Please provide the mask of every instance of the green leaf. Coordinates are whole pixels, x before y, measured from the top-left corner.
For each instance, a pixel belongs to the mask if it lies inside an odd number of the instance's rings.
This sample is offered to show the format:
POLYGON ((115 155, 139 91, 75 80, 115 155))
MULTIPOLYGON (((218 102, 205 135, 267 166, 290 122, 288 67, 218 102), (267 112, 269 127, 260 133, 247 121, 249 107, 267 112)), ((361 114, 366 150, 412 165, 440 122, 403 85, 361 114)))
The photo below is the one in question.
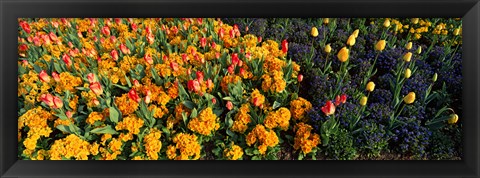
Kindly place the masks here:
POLYGON ((183 101, 182 104, 186 107, 190 109, 192 109, 196 107, 196 104, 191 101, 187 100, 183 101))
POLYGON ((276 101, 274 101, 273 108, 274 109, 275 109, 281 106, 281 103, 276 101))
POLYGON ((71 133, 72 133, 69 128, 68 126, 62 125, 58 125, 56 128, 64 132, 71 133))
POLYGON ((110 117, 110 121, 115 122, 113 123, 118 123, 119 118, 120 114, 120 112, 114 107, 110 107, 109 109, 110 117))
POLYGON ((101 134, 110 134, 114 135, 119 133, 117 132, 109 125, 106 126, 101 128, 96 128, 90 131, 90 133, 101 134))
POLYGON ((196 108, 192 109, 192 111, 190 117, 190 118, 194 118, 197 117, 198 113, 197 109, 196 108))

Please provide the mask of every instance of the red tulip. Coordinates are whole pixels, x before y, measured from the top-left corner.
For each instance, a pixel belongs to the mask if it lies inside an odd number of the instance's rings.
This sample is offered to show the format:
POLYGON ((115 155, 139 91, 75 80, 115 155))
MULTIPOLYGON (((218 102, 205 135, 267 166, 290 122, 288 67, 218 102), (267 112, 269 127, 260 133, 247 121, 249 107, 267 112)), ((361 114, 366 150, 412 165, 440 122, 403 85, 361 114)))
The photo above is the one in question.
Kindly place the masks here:
POLYGON ((232 64, 236 66, 239 62, 239 58, 237 53, 233 53, 232 56, 232 64))
POLYGON ((234 65, 230 65, 228 68, 228 72, 231 74, 234 74, 234 69, 235 69, 234 65))
POLYGON ((19 45, 19 50, 22 51, 27 51, 28 50, 28 46, 26 44, 23 44, 19 45))
POLYGON ((128 94, 129 98, 137 102, 140 102, 141 99, 137 93, 134 89, 131 89, 128 94))
POLYGON ((119 59, 118 53, 115 49, 111 51, 110 54, 112 58, 116 61, 119 59))
POLYGON ((56 96, 55 96, 53 100, 54 106, 53 108, 58 109, 63 107, 63 103, 62 99, 56 96))
MULTIPOLYGON (((138 28, 137 24, 133 23, 132 22, 131 27, 133 32, 136 32, 138 28)), ((130 23, 131 23, 131 22, 130 21, 130 23)))
POLYGON ((98 82, 93 82, 91 83, 90 84, 90 88, 96 95, 100 95, 104 92, 103 91, 101 84, 98 82))
POLYGON ((30 27, 28 23, 24 21, 23 21, 19 23, 21 24, 20 25, 25 32, 29 34, 31 31, 30 27))
POLYGON ((89 82, 89 83, 93 83, 97 81, 94 74, 93 73, 89 73, 87 76, 87 78, 89 82))
POLYGON ((41 46, 42 42, 41 44, 40 37, 36 36, 34 38, 33 36, 33 41, 35 46, 41 46))
POLYGON ((134 86, 139 87, 140 85, 139 81, 135 79, 134 78, 133 84, 134 82, 134 86))
POLYGON ((120 49, 123 54, 130 54, 131 53, 129 47, 128 49, 126 45, 122 43, 120 46, 120 49))
POLYGON ((285 53, 287 53, 288 49, 288 43, 286 39, 282 41, 282 46, 281 44, 282 48, 282 51, 285 53))
POLYGON ((303 75, 301 74, 299 74, 297 78, 298 78, 298 82, 302 82, 303 80, 303 75))
POLYGON ((347 96, 346 94, 341 94, 343 95, 336 96, 335 103, 336 107, 337 106, 341 104, 344 104, 346 102, 347 96))
POLYGON ((187 84, 188 90, 190 91, 197 92, 201 90, 200 84, 198 80, 196 79, 194 80, 189 80, 187 84))
POLYGON ((216 48, 216 44, 217 43, 213 42, 212 41, 211 46, 214 50, 216 48))
POLYGON ((240 68, 239 73, 239 74, 243 76, 245 73, 245 69, 244 68, 240 68))
POLYGON ((260 35, 257 39, 258 43, 262 42, 262 37, 260 35))
POLYGON ((106 36, 110 36, 110 28, 108 26, 104 26, 101 30, 102 34, 104 34, 106 36))
POLYGON ((54 72, 52 72, 52 76, 53 78, 56 82, 60 82, 60 77, 58 73, 54 72))
POLYGON ((209 88, 213 88, 214 85, 211 79, 208 79, 206 83, 208 89, 209 88))
POLYGON ((65 63, 67 66, 71 66, 72 62, 70 58, 71 57, 66 54, 65 53, 62 57, 62 59, 65 63))
POLYGON ((114 36, 110 36, 110 41, 111 43, 115 43, 116 41, 116 37, 114 36))
POLYGON ((153 65, 153 59, 151 55, 149 54, 145 54, 144 59, 147 63, 151 65, 152 63, 153 65))
POLYGON ((207 38, 203 37, 200 39, 200 43, 201 47, 205 47, 207 42, 206 43, 206 39, 207 38))
POLYGON ((230 38, 234 38, 235 36, 235 31, 233 29, 229 31, 230 38))
POLYGON ((233 103, 230 101, 228 101, 226 105, 226 106, 228 110, 232 110, 233 108, 233 103))
POLYGON ((44 44, 49 45, 51 41, 49 35, 41 35, 41 37, 43 40, 44 44))
POLYGON ((42 94, 40 98, 40 100, 50 107, 54 106, 54 101, 53 101, 54 99, 52 95, 50 94, 42 94))
POLYGON ((73 114, 71 111, 67 111, 66 114, 67 118, 72 118, 73 114))
POLYGON ((39 73, 39 77, 42 82, 44 82, 48 83, 50 80, 50 76, 45 72, 47 71, 43 70, 39 73))
POLYGON ((330 100, 326 102, 326 103, 321 109, 325 114, 327 116, 334 114, 335 110, 335 107, 333 103, 330 100))
POLYGON ((58 41, 58 37, 56 36, 57 35, 52 32, 49 33, 49 39, 50 37, 51 41, 56 42, 58 41))
POLYGON ((225 30, 222 28, 220 28, 218 34, 220 38, 223 38, 224 36, 225 30))
POLYGON ((198 81, 203 81, 204 79, 204 73, 200 71, 197 71, 196 74, 198 81))

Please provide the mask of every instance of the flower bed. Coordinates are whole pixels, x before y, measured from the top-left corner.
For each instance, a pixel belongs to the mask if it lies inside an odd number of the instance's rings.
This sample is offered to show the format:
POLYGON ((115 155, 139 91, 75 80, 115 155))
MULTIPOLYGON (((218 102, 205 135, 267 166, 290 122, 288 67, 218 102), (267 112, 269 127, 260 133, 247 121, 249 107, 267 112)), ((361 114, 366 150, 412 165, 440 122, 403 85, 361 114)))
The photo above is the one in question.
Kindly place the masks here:
POLYGON ((158 18, 154 19, 43 19, 19 19, 18 106, 18 127, 19 159, 50 160, 157 160, 161 159, 182 160, 210 159, 219 160, 339 159, 459 159, 461 155, 461 90, 461 21, 457 19, 185 19, 158 18))

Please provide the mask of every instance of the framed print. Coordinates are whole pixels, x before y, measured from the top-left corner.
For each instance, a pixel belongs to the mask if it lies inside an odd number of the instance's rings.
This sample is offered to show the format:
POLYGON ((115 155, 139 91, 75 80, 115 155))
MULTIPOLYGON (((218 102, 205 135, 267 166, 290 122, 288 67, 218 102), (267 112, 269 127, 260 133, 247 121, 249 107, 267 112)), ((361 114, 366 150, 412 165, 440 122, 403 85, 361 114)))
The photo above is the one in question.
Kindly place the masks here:
POLYGON ((457 2, 449 1, 335 1, 202 1, 57 1, 2 1, 1 6, 1 107, 0 172, 2 177, 105 177, 194 177, 199 176, 252 177, 380 177, 411 176, 478 177, 478 88, 479 2, 474 0, 457 2))

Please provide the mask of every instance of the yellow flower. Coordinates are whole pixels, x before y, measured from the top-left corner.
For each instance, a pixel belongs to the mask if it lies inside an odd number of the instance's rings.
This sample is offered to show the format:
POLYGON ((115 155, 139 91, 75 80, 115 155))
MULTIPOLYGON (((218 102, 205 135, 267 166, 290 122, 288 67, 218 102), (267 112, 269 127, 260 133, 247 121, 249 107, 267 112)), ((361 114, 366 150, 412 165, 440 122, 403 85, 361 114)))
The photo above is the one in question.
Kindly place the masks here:
POLYGON ((413 92, 411 92, 407 94, 403 99, 403 100, 406 104, 410 104, 414 102, 415 100, 415 93, 413 92))
POLYGON ((355 41, 355 37, 352 33, 352 36, 351 34, 347 40, 347 43, 345 43, 349 46, 353 46, 355 44, 356 40, 355 41))
POLYGON ((302 122, 295 125, 295 129, 296 131, 294 141, 294 149, 297 150, 301 148, 301 151, 305 154, 307 154, 311 152, 313 148, 317 147, 318 144, 320 144, 320 137, 318 134, 310 132, 314 129, 309 125, 302 122))
POLYGON ((408 79, 409 78, 411 77, 411 70, 408 68, 405 70, 404 77, 408 79))
POLYGON ((351 34, 353 34, 355 38, 357 38, 359 34, 359 29, 357 29, 351 34))
POLYGON ((144 144, 147 155, 150 160, 158 160, 158 153, 159 153, 162 146, 162 144, 160 140, 161 134, 161 133, 158 129, 154 128, 151 131, 150 129, 150 133, 146 135, 145 136, 143 139, 144 144))
POLYGON ((312 27, 311 31, 311 35, 314 37, 317 37, 318 35, 318 29, 316 27, 312 27))
POLYGON ((410 62, 412 55, 412 53, 411 52, 407 52, 403 57, 403 60, 406 62, 410 62))
POLYGON ((419 18, 412 18, 412 22, 413 24, 417 24, 419 22, 419 18))
POLYGON ((188 126, 189 129, 200 134, 207 136, 219 128, 218 118, 213 112, 212 108, 208 107, 207 108, 201 111, 198 117, 194 118, 193 119, 189 121, 188 126))
POLYGON ((449 116, 451 117, 448 119, 448 123, 451 124, 453 124, 457 123, 458 119, 458 115, 457 114, 453 114, 449 116))
POLYGON ((290 110, 291 114, 295 120, 303 120, 305 119, 304 115, 309 111, 312 109, 312 104, 307 100, 301 97, 299 97, 299 98, 290 102, 290 110))
POLYGON ((409 50, 412 48, 412 42, 408 42, 406 45, 406 49, 409 50))
POLYGON ((289 123, 291 117, 291 113, 290 112, 287 108, 283 107, 276 111, 272 111, 268 113, 264 120, 265 127, 272 129, 278 127, 285 131, 288 129, 289 123))
POLYGON ((224 156, 228 158, 230 160, 237 160, 241 158, 242 158, 243 154, 243 150, 240 146, 236 145, 232 145, 231 148, 228 148, 224 150, 224 156))
POLYGON ((330 45, 331 44, 327 44, 324 49, 324 50, 326 53, 330 53, 332 49, 330 45))
POLYGON ((375 50, 379 51, 383 51, 386 45, 386 41, 385 40, 381 40, 377 42, 375 46, 375 50))
POLYGON ((360 101, 360 105, 362 106, 366 105, 368 98, 365 96, 363 96, 360 101))
POLYGON ((384 27, 388 28, 390 25, 390 20, 389 19, 385 19, 384 23, 383 24, 384 27))
POLYGON ((366 88, 367 91, 372 92, 373 91, 375 87, 375 83, 371 81, 372 82, 367 83, 366 88))
POLYGON ((340 62, 346 62, 348 60, 349 56, 349 50, 345 47, 344 47, 338 52, 337 56, 340 62))

